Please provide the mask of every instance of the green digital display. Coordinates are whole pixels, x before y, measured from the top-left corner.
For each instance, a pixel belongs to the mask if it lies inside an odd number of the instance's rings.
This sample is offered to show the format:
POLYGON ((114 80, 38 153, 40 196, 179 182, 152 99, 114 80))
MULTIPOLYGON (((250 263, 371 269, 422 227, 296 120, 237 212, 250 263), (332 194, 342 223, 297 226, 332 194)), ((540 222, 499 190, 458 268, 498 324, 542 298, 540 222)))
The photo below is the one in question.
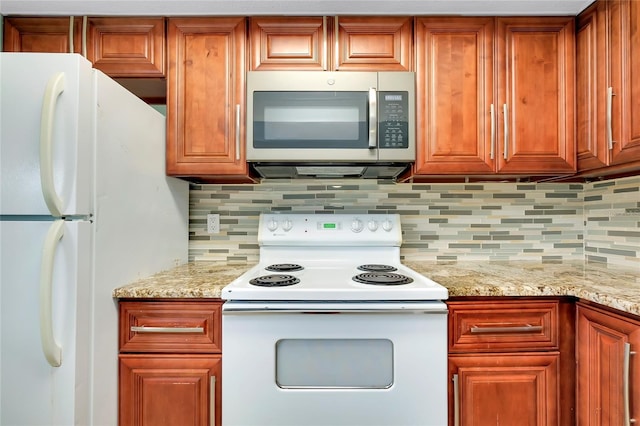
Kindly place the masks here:
POLYGON ((337 227, 336 223, 323 223, 323 228, 326 229, 336 229, 337 227))

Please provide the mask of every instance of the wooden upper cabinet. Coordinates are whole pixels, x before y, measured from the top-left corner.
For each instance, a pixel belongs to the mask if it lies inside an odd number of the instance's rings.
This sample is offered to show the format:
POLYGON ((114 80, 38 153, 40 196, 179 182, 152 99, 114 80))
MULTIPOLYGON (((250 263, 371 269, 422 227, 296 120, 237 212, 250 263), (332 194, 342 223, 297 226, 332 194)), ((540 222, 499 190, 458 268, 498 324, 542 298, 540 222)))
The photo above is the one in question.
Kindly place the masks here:
POLYGON ((82 19, 70 17, 4 17, 3 50, 9 52, 31 52, 54 53, 81 53, 82 27, 82 19))
POLYGON ((493 102, 493 72, 494 18, 417 18, 415 28, 416 37, 417 123, 418 146, 415 173, 426 174, 491 173, 495 171, 492 136, 495 141, 495 120, 492 124, 491 106, 493 102))
POLYGON ((629 0, 608 1, 608 10, 610 49, 611 54, 610 71, 611 78, 610 83, 613 93, 611 102, 612 134, 611 164, 618 165, 634 161, 640 163, 640 48, 640 2, 629 0))
POLYGON ((294 69, 323 70, 327 69, 327 36, 326 19, 319 17, 298 17, 294 18, 272 17, 251 17, 250 22, 251 60, 250 66, 252 70, 270 70, 296 68, 294 69))
POLYGON ((584 176, 598 176, 627 172, 640 169, 640 70, 640 53, 637 48, 640 43, 640 3, 628 0, 597 1, 578 17, 577 24, 577 123, 578 169, 584 176))
POLYGON ((564 173, 571 174, 576 171, 575 129, 574 104, 575 83, 574 68, 574 17, 563 18, 546 17, 542 18, 497 18, 497 112, 499 117, 497 129, 497 156, 499 173, 538 173, 551 174, 564 173))
POLYGON ((94 65, 98 69, 113 77, 164 77, 165 71, 165 51, 164 47, 165 39, 165 18, 118 18, 114 17, 96 18, 88 18, 87 51, 87 57, 94 65))
POLYGON ((413 19, 406 17, 350 17, 334 17, 334 70, 412 71, 412 63, 412 47, 413 19))
POLYGON ((166 170, 167 175, 216 179, 247 180, 248 171, 244 151, 244 126, 241 125, 245 103, 245 52, 246 22, 244 18, 230 17, 226 18, 169 18, 168 23, 168 73, 166 170))
POLYGON ((412 19, 405 17, 250 17, 251 64, 250 70, 392 70, 407 71, 412 70, 412 19))
POLYGON ((578 171, 602 168, 608 164, 609 156, 606 141, 607 137, 606 126, 607 65, 605 60, 606 30, 606 4, 602 2, 596 2, 578 17, 576 23, 576 131, 577 165, 578 171))
MULTIPOLYGON (((165 78, 165 31, 164 18, 92 17, 4 17, 4 50, 15 52, 70 53, 84 54, 95 68, 114 78, 165 78)), ((136 86, 143 86, 139 79, 138 83, 130 84, 124 83, 128 88, 144 98, 149 89, 144 87, 139 92, 136 86)), ((155 92, 147 98, 164 98, 164 81, 157 97, 155 92)))
POLYGON ((575 173, 574 78, 573 18, 545 18, 416 18, 417 111, 418 115, 416 175, 484 175, 499 174, 518 175, 575 173))

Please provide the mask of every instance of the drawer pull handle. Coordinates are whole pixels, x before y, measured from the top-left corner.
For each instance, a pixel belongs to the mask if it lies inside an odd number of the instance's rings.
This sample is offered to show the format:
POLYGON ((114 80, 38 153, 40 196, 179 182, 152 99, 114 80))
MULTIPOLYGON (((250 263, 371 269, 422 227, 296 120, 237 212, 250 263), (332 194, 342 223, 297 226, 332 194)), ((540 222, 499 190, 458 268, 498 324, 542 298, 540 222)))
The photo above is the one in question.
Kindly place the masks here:
POLYGON ((204 327, 158 327, 136 326, 131 326, 130 331, 140 333, 199 333, 204 334, 204 327))
POLYGON ((534 332, 539 332, 543 330, 542 326, 524 325, 526 326, 514 326, 492 327, 484 327, 472 326, 469 331, 473 334, 501 333, 511 333, 534 332))

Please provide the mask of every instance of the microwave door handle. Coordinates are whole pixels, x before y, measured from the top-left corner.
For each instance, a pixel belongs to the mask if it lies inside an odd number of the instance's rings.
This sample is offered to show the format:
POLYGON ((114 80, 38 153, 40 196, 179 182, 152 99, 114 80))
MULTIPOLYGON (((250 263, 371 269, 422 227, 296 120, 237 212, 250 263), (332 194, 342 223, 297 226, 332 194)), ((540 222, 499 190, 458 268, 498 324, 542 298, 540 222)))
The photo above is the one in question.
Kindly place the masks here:
POLYGON ((377 146, 377 97, 376 88, 370 88, 369 91, 369 143, 368 145, 369 149, 375 149, 377 146))

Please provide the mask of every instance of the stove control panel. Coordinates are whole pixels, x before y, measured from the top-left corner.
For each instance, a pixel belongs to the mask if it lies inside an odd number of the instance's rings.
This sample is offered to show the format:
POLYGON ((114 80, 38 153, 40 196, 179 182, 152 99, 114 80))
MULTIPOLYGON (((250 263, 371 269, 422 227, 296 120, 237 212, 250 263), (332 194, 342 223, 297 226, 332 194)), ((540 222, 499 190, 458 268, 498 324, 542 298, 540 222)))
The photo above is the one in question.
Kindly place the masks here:
POLYGON ((261 245, 307 245, 311 244, 326 245, 346 244, 359 245, 365 245, 378 244, 390 246, 399 246, 402 242, 400 216, 396 214, 261 214, 258 233, 258 240, 261 245))

